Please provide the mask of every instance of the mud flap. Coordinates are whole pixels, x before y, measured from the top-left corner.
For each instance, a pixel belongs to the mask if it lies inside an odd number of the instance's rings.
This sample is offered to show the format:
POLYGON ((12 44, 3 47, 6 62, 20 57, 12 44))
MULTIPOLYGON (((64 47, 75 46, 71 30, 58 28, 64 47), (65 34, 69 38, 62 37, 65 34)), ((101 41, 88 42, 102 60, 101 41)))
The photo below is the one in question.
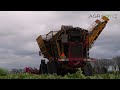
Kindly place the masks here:
POLYGON ((43 74, 47 73, 47 64, 45 64, 45 60, 41 60, 40 68, 39 73, 43 74))

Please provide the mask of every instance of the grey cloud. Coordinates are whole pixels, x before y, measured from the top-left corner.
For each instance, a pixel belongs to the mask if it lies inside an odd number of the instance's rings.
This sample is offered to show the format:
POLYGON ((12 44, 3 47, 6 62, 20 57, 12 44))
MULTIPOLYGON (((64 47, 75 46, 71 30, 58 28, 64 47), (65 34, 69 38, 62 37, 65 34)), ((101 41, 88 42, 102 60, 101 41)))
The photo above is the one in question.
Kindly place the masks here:
POLYGON ((79 27, 87 29, 96 19, 101 19, 99 18, 89 18, 89 15, 92 14, 110 14, 112 15, 117 14, 117 19, 110 17, 110 20, 105 28, 96 41, 93 47, 90 51, 90 56, 96 58, 111 58, 116 55, 120 55, 120 48, 119 44, 120 40, 119 41, 120 35, 119 37, 120 30, 119 32, 120 24, 120 12, 112 11, 98 11, 50 11, 6 11, 2 12, 1 10, 0 15, 0 66, 14 68, 23 67, 26 65, 30 65, 38 67, 40 62, 40 59, 43 58, 38 55, 39 48, 37 44, 36 39, 38 36, 42 34, 43 35, 47 33, 52 30, 59 30, 62 24, 63 25, 71 25, 75 27, 79 27))

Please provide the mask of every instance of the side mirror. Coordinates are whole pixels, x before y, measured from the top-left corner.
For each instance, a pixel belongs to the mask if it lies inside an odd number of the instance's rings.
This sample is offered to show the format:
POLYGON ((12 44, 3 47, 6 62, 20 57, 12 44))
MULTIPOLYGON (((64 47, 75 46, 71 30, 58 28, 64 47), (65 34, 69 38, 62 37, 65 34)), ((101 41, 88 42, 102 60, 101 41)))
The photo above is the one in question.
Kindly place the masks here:
POLYGON ((40 50, 39 52, 39 56, 43 55, 42 54, 40 50))

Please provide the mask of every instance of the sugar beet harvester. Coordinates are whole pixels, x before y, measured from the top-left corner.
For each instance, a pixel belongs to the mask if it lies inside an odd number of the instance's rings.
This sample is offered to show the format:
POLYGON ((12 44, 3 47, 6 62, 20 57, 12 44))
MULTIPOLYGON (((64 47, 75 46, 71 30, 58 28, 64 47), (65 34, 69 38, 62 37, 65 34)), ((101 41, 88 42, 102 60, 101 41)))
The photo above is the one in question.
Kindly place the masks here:
POLYGON ((92 47, 94 43, 102 31, 105 27, 109 20, 107 17, 103 16, 100 20, 96 20, 92 26, 87 30, 83 29, 83 28, 68 26, 61 26, 61 30, 57 31, 51 31, 47 34, 45 35, 41 35, 36 39, 39 47, 41 51, 40 51, 39 55, 43 54, 43 56, 49 60, 46 64, 45 62, 46 61, 42 59, 41 61, 39 73, 47 73, 51 74, 56 73, 59 75, 63 75, 69 72, 70 73, 76 72, 79 69, 77 68, 81 68, 82 69, 84 74, 87 75, 93 75, 92 63, 94 63, 94 59, 90 58, 89 57, 89 51, 92 47))

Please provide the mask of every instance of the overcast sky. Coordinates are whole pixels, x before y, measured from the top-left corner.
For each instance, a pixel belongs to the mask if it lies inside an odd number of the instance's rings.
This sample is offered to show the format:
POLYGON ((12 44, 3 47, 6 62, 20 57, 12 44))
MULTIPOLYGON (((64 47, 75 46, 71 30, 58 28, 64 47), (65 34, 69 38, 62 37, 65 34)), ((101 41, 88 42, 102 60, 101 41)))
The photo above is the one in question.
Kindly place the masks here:
POLYGON ((90 57, 95 58, 112 58, 112 57, 120 55, 120 34, 119 36, 120 30, 120 12, 118 11, 0 11, 0 67, 13 68, 22 68, 26 66, 30 66, 34 67, 34 66, 38 68, 40 63, 40 58, 43 58, 38 55, 39 49, 36 40, 37 37, 42 34, 42 35, 47 33, 52 30, 59 30, 62 24, 63 25, 71 25, 74 27, 80 27, 86 29, 97 19, 100 19, 103 14, 108 16, 110 20, 109 21, 107 25, 96 41, 93 47, 90 51, 90 57))

